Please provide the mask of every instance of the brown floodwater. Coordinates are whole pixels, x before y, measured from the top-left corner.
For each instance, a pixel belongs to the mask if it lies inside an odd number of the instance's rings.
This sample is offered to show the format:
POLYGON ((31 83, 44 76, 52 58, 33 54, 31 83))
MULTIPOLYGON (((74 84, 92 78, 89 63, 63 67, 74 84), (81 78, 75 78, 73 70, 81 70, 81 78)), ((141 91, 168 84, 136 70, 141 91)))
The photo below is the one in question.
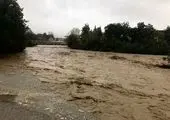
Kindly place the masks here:
POLYGON ((0 58, 0 90, 1 94, 15 95, 15 98, 7 102, 14 102, 29 109, 44 113, 55 118, 67 119, 69 120, 73 119, 78 120, 94 119, 101 120, 170 120, 170 109, 169 111, 170 103, 170 70, 157 67, 154 65, 165 63, 162 59, 163 56, 125 54, 106 52, 95 52, 69 49, 65 46, 47 46, 44 45, 28 48, 22 53, 17 53, 19 54, 5 56, 0 58))

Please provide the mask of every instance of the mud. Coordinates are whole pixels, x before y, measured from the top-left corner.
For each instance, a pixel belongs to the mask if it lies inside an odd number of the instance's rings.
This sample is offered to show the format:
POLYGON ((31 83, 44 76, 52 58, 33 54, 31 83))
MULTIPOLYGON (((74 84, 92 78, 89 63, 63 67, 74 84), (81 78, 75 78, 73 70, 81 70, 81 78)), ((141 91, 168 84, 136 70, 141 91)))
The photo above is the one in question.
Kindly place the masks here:
POLYGON ((31 48, 27 48, 24 53, 13 55, 0 59, 0 101, 3 102, 19 105, 29 110, 38 112, 49 117, 48 119, 85 120, 160 120, 170 120, 170 77, 169 79, 170 69, 163 69, 156 66, 158 65, 167 64, 162 60, 163 56, 123 54, 106 52, 96 52, 76 50, 71 50, 64 46, 38 46, 31 48))

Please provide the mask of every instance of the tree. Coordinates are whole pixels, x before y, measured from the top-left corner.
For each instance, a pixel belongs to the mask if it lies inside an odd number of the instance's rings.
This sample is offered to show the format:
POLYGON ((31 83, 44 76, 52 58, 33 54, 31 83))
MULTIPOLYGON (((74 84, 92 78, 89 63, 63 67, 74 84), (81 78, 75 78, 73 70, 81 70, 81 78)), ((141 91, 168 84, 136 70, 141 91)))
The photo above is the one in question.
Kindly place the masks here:
POLYGON ((89 49, 96 50, 101 50, 101 49, 102 45, 101 47, 102 42, 103 38, 102 40, 103 34, 101 28, 102 27, 97 27, 97 29, 95 25, 95 29, 94 27, 93 31, 90 32, 90 40, 88 46, 89 49))
POLYGON ((53 32, 49 32, 48 35, 48 39, 52 38, 54 41, 55 38, 53 32))
POLYGON ((136 47, 135 51, 138 53, 147 53, 158 54, 162 51, 161 48, 162 45, 158 44, 161 42, 158 40, 163 40, 159 38, 162 38, 157 36, 159 36, 159 32, 157 32, 153 26, 154 25, 149 24, 147 25, 146 26, 144 22, 141 22, 136 25, 138 26, 134 28, 133 27, 131 31, 132 45, 133 43, 136 47))
POLYGON ((26 40, 37 40, 37 35, 30 29, 28 29, 25 33, 26 40))
POLYGON ((80 41, 80 37, 79 33, 80 35, 80 30, 77 28, 73 28, 69 33, 69 34, 66 39, 66 42, 69 47, 76 49, 81 48, 80 41))
POLYGON ((16 0, 3 0, 5 1, 1 1, 0 6, 0 34, 1 32, 0 39, 0 53, 17 52, 19 52, 25 49, 26 45, 25 33, 28 27, 26 25, 26 21, 27 20, 23 19, 23 14, 22 12, 23 10, 19 5, 16 0))
POLYGON ((129 38, 128 34, 130 27, 129 29, 129 24, 127 23, 113 23, 115 24, 110 24, 105 27, 105 34, 104 32, 106 44, 105 45, 105 49, 112 50, 120 49, 117 47, 121 46, 120 44, 122 40, 123 41, 127 41, 129 38), (117 45, 118 43, 119 45, 117 45))
POLYGON ((170 26, 168 26, 165 31, 164 33, 165 35, 165 40, 167 41, 168 47, 168 61, 170 64, 170 26))
MULTIPOLYGON (((165 33, 165 40, 166 40, 169 47, 170 47, 170 27, 169 25, 166 29, 164 35, 165 33)), ((170 50, 170 49, 169 48, 169 50, 170 50)))
POLYGON ((69 47, 75 49, 80 49, 81 47, 80 43, 79 36, 74 34, 70 34, 68 37, 67 35, 66 42, 68 46, 69 47))
POLYGON ((68 36, 67 39, 70 40, 71 45, 74 45, 70 48, 75 48, 87 50, 109 51, 122 52, 130 53, 149 54, 164 54, 164 55, 168 53, 168 44, 170 44, 170 28, 168 28, 164 31, 157 30, 150 24, 147 25, 143 22, 139 22, 136 27, 132 28, 129 25, 129 23, 116 23, 110 24, 105 27, 105 31, 106 32, 102 33, 101 27, 95 27, 92 31, 87 23, 85 26, 83 26, 81 34, 76 34, 77 29, 73 29, 71 32, 71 36, 68 36))
POLYGON ((28 29, 25 34, 26 40, 26 45, 27 47, 31 47, 36 45, 36 41, 38 38, 36 34, 31 31, 33 30, 29 29, 28 29))
POLYGON ((70 32, 70 34, 79 35, 80 35, 80 29, 76 28, 73 28, 70 32))
POLYGON ((82 28, 81 36, 80 34, 81 40, 81 44, 80 42, 81 46, 85 49, 89 49, 88 48, 90 37, 90 28, 88 24, 84 24, 86 25, 82 28))

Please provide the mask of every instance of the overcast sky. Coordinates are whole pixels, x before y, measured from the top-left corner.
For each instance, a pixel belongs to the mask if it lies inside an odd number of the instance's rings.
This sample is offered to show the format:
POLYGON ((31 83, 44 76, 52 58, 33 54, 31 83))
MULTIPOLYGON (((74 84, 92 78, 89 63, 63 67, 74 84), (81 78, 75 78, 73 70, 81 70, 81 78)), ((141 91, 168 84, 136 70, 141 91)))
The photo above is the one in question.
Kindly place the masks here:
POLYGON ((131 26, 135 26, 137 22, 142 21, 153 24, 157 29, 164 29, 168 25, 170 25, 170 0, 18 0, 20 4, 24 9, 25 18, 29 21, 29 25, 31 29, 35 32, 53 32, 57 36, 61 37, 66 35, 73 27, 81 28, 87 22, 92 28, 95 25, 105 27, 108 23, 123 22, 129 22, 131 26))

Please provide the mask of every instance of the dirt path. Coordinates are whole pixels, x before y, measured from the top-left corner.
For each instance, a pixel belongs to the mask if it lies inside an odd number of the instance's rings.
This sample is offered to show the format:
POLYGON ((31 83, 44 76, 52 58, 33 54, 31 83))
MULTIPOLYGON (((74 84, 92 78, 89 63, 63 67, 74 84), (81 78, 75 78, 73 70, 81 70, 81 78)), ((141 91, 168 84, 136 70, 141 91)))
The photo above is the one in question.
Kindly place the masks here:
POLYGON ((170 77, 169 79, 170 70, 166 69, 162 69, 154 66, 157 64, 163 63, 162 56, 152 56, 142 55, 122 54, 112 53, 92 52, 75 50, 71 50, 62 46, 39 46, 32 48, 28 48, 25 53, 7 57, 0 60, 0 91, 2 95, 6 93, 16 95, 16 98, 7 102, 13 102, 22 106, 25 108, 33 110, 51 117, 50 119, 60 119, 91 120, 95 119, 100 120, 170 120, 170 77))

